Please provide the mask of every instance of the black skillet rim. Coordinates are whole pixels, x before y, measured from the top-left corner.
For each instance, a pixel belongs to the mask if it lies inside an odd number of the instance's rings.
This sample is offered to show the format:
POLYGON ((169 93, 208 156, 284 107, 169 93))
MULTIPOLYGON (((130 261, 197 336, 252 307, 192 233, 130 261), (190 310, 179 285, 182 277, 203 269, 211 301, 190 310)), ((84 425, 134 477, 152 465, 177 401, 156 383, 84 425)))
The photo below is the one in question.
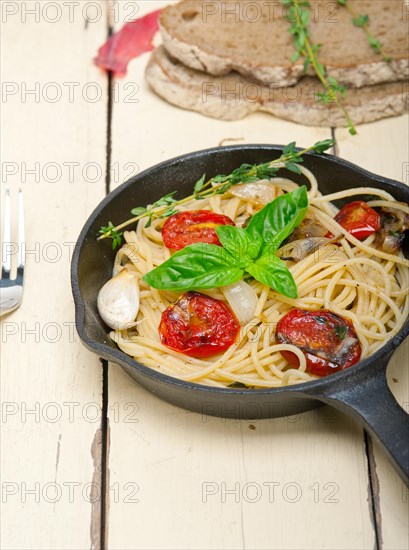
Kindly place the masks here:
MULTIPOLYGON (((85 305, 81 295, 78 279, 78 272, 80 252, 91 226, 101 211, 115 197, 120 194, 128 187, 144 177, 147 172, 159 170, 185 160, 208 155, 222 150, 227 151, 258 150, 262 149, 268 151, 282 151, 283 145, 257 144, 244 144, 210 148, 192 152, 164 161, 146 169, 128 180, 109 193, 95 208, 84 225, 77 240, 72 257, 71 268, 71 284, 75 307, 75 322, 78 333, 85 346, 103 357, 108 357, 120 365, 124 363, 150 377, 168 385, 206 393, 210 392, 220 394, 249 395, 273 395, 285 392, 317 392, 322 393, 344 379, 354 376, 371 365, 391 355, 402 343, 409 333, 409 316, 397 334, 371 356, 359 362, 350 368, 313 381, 288 386, 272 388, 246 389, 222 388, 204 385, 175 378, 155 370, 133 359, 118 348, 114 349, 88 338, 85 333, 85 305)), ((397 181, 375 174, 341 158, 328 154, 305 153, 305 156, 316 157, 322 157, 331 162, 352 170, 372 179, 376 178, 392 188, 396 188, 408 192, 407 186, 397 181)))

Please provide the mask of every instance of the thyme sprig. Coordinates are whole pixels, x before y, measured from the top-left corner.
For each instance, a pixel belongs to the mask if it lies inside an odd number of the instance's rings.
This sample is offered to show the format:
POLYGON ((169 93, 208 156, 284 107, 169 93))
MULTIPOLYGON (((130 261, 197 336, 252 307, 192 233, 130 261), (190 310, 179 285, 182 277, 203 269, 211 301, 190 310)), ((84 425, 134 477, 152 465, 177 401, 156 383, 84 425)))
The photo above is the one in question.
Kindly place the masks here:
POLYGON ((115 250, 116 247, 121 245, 123 232, 118 231, 118 229, 111 223, 113 222, 109 221, 107 226, 102 226, 98 232, 102 235, 97 239, 108 237, 112 239, 112 248, 115 250))
POLYGON ((392 58, 384 53, 383 46, 379 39, 376 39, 372 34, 369 28, 369 16, 366 14, 357 13, 351 6, 348 0, 337 0, 339 4, 343 6, 348 10, 352 17, 352 21, 355 26, 363 28, 364 31, 367 37, 368 42, 372 49, 377 53, 382 56, 383 60, 387 62, 393 61, 392 58))
POLYGON ((174 198, 176 191, 168 194, 147 207, 137 207, 131 210, 132 218, 116 226, 111 222, 99 230, 98 240, 112 238, 112 248, 115 249, 122 244, 122 229, 144 218, 148 218, 146 226, 150 225, 153 219, 169 217, 177 212, 177 207, 193 199, 200 200, 219 194, 223 194, 232 186, 241 183, 248 183, 257 181, 261 179, 270 179, 283 167, 295 173, 300 174, 301 170, 298 164, 303 162, 303 155, 310 152, 320 154, 332 147, 334 143, 330 138, 316 143, 311 146, 300 151, 296 151, 296 142, 292 142, 284 148, 281 155, 278 159, 269 162, 254 165, 244 164, 227 175, 221 174, 207 180, 205 174, 195 183, 193 193, 189 196, 179 200, 174 198))
POLYGON ((354 136, 357 132, 353 122, 339 97, 345 96, 346 90, 345 86, 339 84, 335 78, 327 74, 326 67, 318 60, 318 54, 321 46, 315 43, 311 40, 309 31, 310 13, 310 2, 301 0, 280 0, 288 9, 287 18, 291 25, 289 31, 293 36, 295 46, 296 50, 291 59, 292 62, 296 62, 300 58, 304 58, 304 73, 305 75, 310 64, 324 88, 323 92, 316 94, 320 102, 327 103, 334 102, 342 112, 346 120, 349 132, 354 136))

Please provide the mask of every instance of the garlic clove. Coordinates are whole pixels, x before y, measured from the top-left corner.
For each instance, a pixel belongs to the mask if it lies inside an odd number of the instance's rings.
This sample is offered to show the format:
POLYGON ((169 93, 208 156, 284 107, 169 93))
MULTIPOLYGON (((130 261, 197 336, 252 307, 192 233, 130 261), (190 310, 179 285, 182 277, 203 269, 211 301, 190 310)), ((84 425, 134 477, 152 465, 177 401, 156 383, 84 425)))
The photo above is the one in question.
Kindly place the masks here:
POLYGON ((97 300, 97 305, 100 316, 109 327, 116 330, 122 330, 128 328, 134 323, 138 313, 140 304, 140 291, 136 273, 124 268, 104 285, 99 292, 97 300))

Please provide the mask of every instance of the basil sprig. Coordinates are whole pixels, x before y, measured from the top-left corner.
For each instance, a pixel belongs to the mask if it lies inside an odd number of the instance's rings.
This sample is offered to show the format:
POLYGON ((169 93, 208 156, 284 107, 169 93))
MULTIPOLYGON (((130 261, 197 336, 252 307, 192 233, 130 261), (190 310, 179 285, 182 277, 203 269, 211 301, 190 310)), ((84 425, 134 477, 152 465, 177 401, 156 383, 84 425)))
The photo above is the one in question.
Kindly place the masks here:
POLYGON ((275 254, 280 245, 304 219, 308 206, 307 188, 303 186, 294 191, 278 197, 253 216, 248 226, 244 229, 233 226, 217 226, 216 231, 222 246, 200 243, 190 245, 177 252, 173 256, 143 277, 144 281, 156 289, 182 291, 194 289, 210 289, 234 283, 240 280, 245 272, 285 296, 297 299, 298 293, 296 284, 291 273, 284 262, 278 258, 275 254))

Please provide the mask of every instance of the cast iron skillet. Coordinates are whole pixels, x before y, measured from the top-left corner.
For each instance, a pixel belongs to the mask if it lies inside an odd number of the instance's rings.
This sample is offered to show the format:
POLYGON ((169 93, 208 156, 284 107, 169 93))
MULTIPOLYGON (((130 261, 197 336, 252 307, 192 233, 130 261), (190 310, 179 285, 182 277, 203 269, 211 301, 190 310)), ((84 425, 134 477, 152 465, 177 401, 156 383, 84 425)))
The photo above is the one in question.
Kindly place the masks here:
MULTIPOLYGON (((114 257, 110 240, 95 241, 100 227, 108 222, 119 223, 127 219, 131 208, 148 204, 177 189, 179 198, 190 194, 194 183, 205 173, 209 177, 222 173, 228 173, 243 163, 259 163, 278 158, 282 150, 282 146, 264 145, 244 145, 210 149, 192 153, 170 160, 148 169, 127 181, 107 196, 92 213, 81 232, 72 258, 72 287, 76 309, 76 324, 79 335, 86 347, 104 358, 120 364, 128 374, 144 387, 166 401, 193 411, 221 417, 252 419, 277 417, 301 413, 325 403, 331 405, 353 417, 383 446, 393 464, 405 482, 409 484, 409 417, 396 402, 386 383, 386 367, 393 353, 409 333, 409 319, 397 335, 369 358, 346 370, 316 381, 283 388, 251 390, 245 389, 214 388, 179 380, 152 370, 123 353, 109 337, 109 330, 99 317, 96 306, 98 291, 111 276, 114 257)), ((402 184, 370 173, 333 155, 305 155, 305 164, 317 177, 321 191, 326 194, 360 186, 380 188, 389 192, 399 201, 409 203, 409 188, 402 184)), ((289 172, 288 176, 300 183, 305 183, 303 177, 289 172)), ((408 243, 406 238, 405 247, 407 256, 408 243)))

